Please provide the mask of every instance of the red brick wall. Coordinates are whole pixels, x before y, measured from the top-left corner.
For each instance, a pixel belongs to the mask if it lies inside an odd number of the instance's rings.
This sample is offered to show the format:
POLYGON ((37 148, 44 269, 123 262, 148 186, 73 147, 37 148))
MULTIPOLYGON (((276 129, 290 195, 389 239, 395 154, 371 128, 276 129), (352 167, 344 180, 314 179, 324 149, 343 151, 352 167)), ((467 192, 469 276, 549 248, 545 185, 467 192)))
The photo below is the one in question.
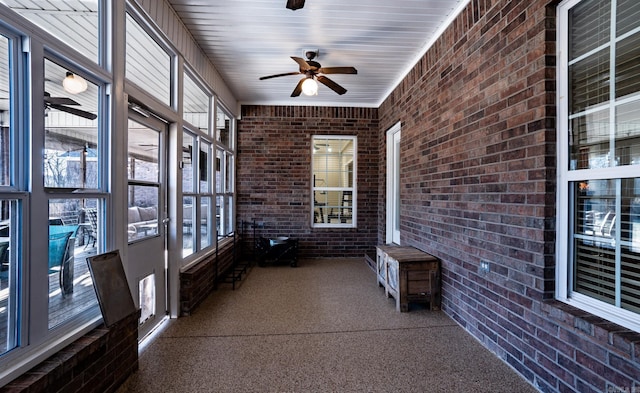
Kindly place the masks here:
POLYGON ((232 239, 228 238, 223 243, 219 244, 218 252, 211 255, 192 266, 180 274, 180 316, 188 316, 215 290, 217 285, 220 285, 229 271, 234 265, 239 248, 232 239))
POLYGON ((256 235, 271 236, 290 236, 299 239, 299 257, 355 256, 363 257, 364 251, 375 247, 377 228, 378 175, 379 147, 377 110, 365 108, 242 106, 242 118, 238 122, 237 192, 237 215, 239 222, 256 220, 264 223, 264 228, 259 228, 256 235), (311 228, 311 139, 312 135, 354 135, 358 137, 357 168, 357 228, 343 229, 311 228))
MULTIPOLYGON (((617 385, 628 390, 640 389, 640 335, 553 301, 555 265, 556 132, 555 127, 555 10, 549 1, 473 0, 379 109, 381 135, 399 120, 402 125, 401 158, 401 240, 404 245, 412 245, 441 258, 443 262, 443 309, 485 345, 543 391, 603 392, 617 385), (489 261, 491 271, 486 275, 479 272, 480 260, 489 261)), ((384 233, 385 163, 383 158, 379 163, 379 239, 384 233)))
POLYGON ((33 393, 66 392, 100 393, 115 392, 122 383, 138 369, 138 322, 140 315, 139 310, 134 313, 122 319, 109 328, 102 325, 80 338, 8 384, 0 388, 0 392, 28 392, 33 393))

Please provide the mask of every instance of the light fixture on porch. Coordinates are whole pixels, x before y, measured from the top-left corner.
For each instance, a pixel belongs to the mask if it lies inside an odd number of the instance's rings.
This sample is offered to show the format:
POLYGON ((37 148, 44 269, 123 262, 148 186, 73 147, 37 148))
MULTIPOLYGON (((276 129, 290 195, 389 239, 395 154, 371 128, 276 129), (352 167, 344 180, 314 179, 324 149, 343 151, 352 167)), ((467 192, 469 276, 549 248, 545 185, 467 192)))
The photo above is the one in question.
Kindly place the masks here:
POLYGON ((74 74, 68 71, 65 78, 62 83, 65 90, 66 91, 71 94, 78 94, 86 91, 88 86, 86 80, 80 76, 74 74))
POLYGON ((318 94, 318 85, 313 76, 311 76, 304 80, 301 87, 304 94, 308 96, 313 96, 318 94))

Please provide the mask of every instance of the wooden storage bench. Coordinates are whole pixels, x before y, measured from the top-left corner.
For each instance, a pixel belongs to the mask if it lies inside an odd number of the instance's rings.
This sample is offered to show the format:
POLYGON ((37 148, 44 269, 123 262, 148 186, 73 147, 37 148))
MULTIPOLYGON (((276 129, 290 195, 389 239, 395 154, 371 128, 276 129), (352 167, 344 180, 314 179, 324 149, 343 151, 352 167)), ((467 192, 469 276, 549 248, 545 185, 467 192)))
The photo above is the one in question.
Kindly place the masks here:
POLYGON ((376 246, 376 273, 378 285, 383 286, 387 297, 392 296, 396 301, 396 310, 403 312, 409 311, 409 302, 429 303, 431 310, 440 310, 440 260, 436 257, 413 247, 386 245, 376 246))

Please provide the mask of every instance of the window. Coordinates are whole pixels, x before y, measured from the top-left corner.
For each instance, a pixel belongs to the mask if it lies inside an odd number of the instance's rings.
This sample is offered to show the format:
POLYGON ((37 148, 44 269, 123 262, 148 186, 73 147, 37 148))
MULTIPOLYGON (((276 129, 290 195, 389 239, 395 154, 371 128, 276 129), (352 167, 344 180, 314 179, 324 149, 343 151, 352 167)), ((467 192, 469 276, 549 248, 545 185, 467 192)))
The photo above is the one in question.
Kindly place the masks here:
POLYGON ((566 1, 559 6, 560 27, 558 81, 559 124, 558 129, 559 152, 558 249, 558 298, 629 328, 640 331, 640 267, 640 179, 637 175, 640 163, 640 64, 637 60, 640 56, 640 3, 632 0, 606 1, 587 0, 579 1, 566 1))
POLYGON ((217 106, 216 115, 216 155, 215 159, 216 205, 216 216, 218 239, 233 234, 235 228, 234 224, 235 208, 234 204, 235 180, 235 153, 234 124, 231 117, 221 106, 217 106))
POLYGON ((28 2, 12 0, 1 0, 0 3, 10 8, 62 41, 82 55, 96 62, 99 62, 99 10, 101 6, 101 0, 88 0, 69 2, 56 2, 46 1, 28 2), (69 30, 76 34, 68 34, 69 30))
POLYGON ((42 161, 44 178, 43 183, 48 203, 48 265, 36 265, 32 268, 46 268, 48 291, 48 328, 51 329, 98 305, 92 285, 92 280, 85 263, 86 257, 97 253, 97 249, 101 247, 102 222, 99 218, 104 211, 104 198, 78 198, 78 193, 95 192, 102 187, 100 174, 104 165, 98 152, 102 146, 102 135, 100 131, 98 115, 99 87, 74 70, 57 63, 50 59, 44 59, 44 101, 45 105, 44 122, 44 150, 42 161), (68 91, 64 88, 63 81, 68 74, 73 74, 75 78, 83 78, 83 89, 68 91))
POLYGON ((206 134, 209 134, 209 128, 210 102, 211 98, 194 80, 188 73, 184 73, 184 80, 183 109, 183 119, 187 122, 206 134))
POLYGON ((163 207, 160 203, 161 199, 161 182, 164 180, 160 178, 161 169, 159 166, 161 162, 161 145, 160 131, 149 127, 129 118, 128 135, 128 203, 127 226, 128 240, 131 242, 158 235, 158 227, 163 207))
POLYGON ((126 17, 126 78, 137 84, 140 87, 151 93, 163 103, 168 106, 172 105, 171 98, 171 82, 172 56, 150 36, 136 20, 127 12, 126 17))
POLYGON ((213 222, 213 172, 212 168, 214 145, 211 123, 212 105, 213 97, 190 73, 184 72, 183 105, 183 118, 185 122, 185 128, 183 132, 182 159, 182 168, 183 222, 182 227, 183 257, 189 256, 214 245, 215 237, 213 222))
POLYGON ((18 52, 15 44, 16 40, 0 34, 0 300, 0 356, 18 346, 20 321, 19 316, 18 268, 21 260, 17 248, 19 240, 21 217, 20 210, 24 203, 24 196, 20 196, 13 187, 17 169, 14 163, 17 161, 16 152, 15 117, 12 108, 15 104, 14 93, 14 88, 11 83, 11 70, 16 66, 13 60, 18 52))
POLYGON ((312 141, 312 227, 356 227, 356 208, 355 204, 356 198, 356 162, 357 140, 355 136, 313 136, 312 141))

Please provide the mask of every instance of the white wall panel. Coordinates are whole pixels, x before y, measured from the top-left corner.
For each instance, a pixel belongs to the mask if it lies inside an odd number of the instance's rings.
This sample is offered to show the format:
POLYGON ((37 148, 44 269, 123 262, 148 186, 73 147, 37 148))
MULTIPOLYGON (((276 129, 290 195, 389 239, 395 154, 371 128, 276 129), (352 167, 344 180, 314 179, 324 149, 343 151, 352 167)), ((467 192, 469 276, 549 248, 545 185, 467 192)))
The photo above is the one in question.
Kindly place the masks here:
POLYGON ((190 33, 172 8, 166 1, 150 0, 136 0, 140 6, 150 17, 157 25, 185 59, 185 62, 191 66, 213 90, 221 101, 235 116, 239 116, 238 110, 237 100, 221 76, 195 41, 190 33))

